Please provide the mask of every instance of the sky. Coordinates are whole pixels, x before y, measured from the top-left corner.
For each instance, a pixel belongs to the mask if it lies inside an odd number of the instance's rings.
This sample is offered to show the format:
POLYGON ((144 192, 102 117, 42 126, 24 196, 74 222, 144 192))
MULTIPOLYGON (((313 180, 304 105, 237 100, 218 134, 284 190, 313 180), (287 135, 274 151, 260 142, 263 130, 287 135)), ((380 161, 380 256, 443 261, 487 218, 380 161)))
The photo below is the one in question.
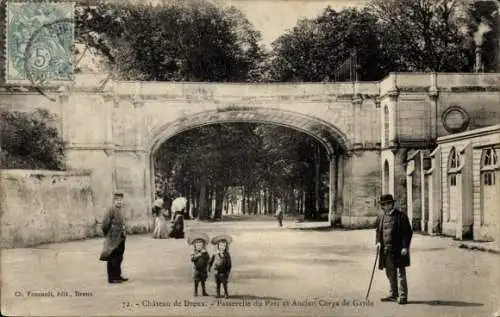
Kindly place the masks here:
MULTIPOLYGON (((370 0, 191 0, 192 2, 203 1, 207 1, 223 7, 232 6, 236 7, 246 14, 248 19, 262 35, 262 44, 268 46, 288 29, 292 29, 301 18, 315 18, 328 6, 336 10, 340 10, 349 7, 361 7, 367 4, 370 0)), ((153 4, 183 2, 187 0, 128 0, 132 2, 148 2, 153 4)))
POLYGON ((320 14, 329 4, 333 9, 338 10, 348 7, 363 7, 369 0, 218 0, 217 2, 225 6, 233 5, 245 13, 250 22, 262 33, 262 43, 268 46, 288 29, 292 29, 300 18, 313 18, 320 14))
POLYGON ((217 2, 225 6, 233 5, 245 13, 248 19, 262 34, 262 43, 268 46, 288 29, 292 29, 300 18, 313 18, 317 16, 329 5, 332 9, 339 10, 348 7, 363 7, 369 0, 218 0, 217 2))

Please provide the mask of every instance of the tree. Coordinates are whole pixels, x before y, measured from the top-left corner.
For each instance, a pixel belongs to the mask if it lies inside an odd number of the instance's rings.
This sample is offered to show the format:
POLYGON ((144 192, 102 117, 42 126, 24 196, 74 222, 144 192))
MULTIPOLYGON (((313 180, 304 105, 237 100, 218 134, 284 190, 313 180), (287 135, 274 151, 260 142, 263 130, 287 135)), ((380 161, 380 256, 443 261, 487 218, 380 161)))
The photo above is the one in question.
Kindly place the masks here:
POLYGON ((471 71, 473 64, 473 47, 471 39, 464 28, 467 24, 469 17, 467 13, 468 9, 464 1, 458 0, 372 0, 368 8, 379 18, 384 36, 382 42, 390 57, 396 60, 397 67, 394 71, 425 71, 450 72, 471 71))
POLYGON ((377 18, 366 9, 346 9, 338 12, 328 7, 317 18, 301 20, 292 30, 284 34, 273 43, 272 62, 272 76, 275 81, 333 81, 339 65, 351 57, 351 52, 356 52, 357 58, 359 80, 377 80, 383 78, 391 68, 392 62, 380 48, 380 33, 377 18))
POLYGON ((64 156, 64 145, 60 137, 56 128, 49 125, 55 118, 47 110, 41 109, 37 109, 29 113, 2 109, 0 112, 0 145, 1 167, 8 169, 41 169, 60 170, 64 168, 63 162, 64 156))
POLYGON ((257 76, 253 71, 264 57, 262 49, 258 44, 260 33, 256 31, 240 11, 234 8, 223 10, 216 6, 207 2, 187 3, 177 2, 173 4, 150 5, 123 3, 88 5, 79 6, 76 12, 77 28, 77 39, 97 49, 108 58, 108 65, 117 78, 133 80, 184 81, 248 81, 257 76))

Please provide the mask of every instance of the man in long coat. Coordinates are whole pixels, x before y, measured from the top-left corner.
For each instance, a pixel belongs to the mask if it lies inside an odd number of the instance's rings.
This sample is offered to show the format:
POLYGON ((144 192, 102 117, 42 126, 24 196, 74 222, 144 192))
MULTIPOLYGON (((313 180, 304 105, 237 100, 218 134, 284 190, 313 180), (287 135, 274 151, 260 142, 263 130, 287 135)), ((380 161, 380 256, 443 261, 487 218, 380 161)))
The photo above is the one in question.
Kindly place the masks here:
POLYGON ((125 227, 125 219, 122 213, 124 197, 123 193, 115 193, 113 197, 113 206, 107 212, 103 220, 102 228, 105 238, 103 248, 100 257, 100 261, 107 261, 107 266, 108 282, 114 284, 123 282, 129 279, 122 277, 121 266, 125 249, 126 232, 125 227))
POLYGON ((398 301, 399 294, 399 304, 407 304, 408 290, 406 275, 406 267, 410 266, 410 254, 409 250, 413 232, 407 215, 395 207, 395 203, 392 195, 387 194, 382 196, 380 201, 384 214, 377 219, 376 234, 376 242, 379 249, 379 269, 383 271, 384 267, 390 284, 390 296, 380 299, 383 301, 398 301))

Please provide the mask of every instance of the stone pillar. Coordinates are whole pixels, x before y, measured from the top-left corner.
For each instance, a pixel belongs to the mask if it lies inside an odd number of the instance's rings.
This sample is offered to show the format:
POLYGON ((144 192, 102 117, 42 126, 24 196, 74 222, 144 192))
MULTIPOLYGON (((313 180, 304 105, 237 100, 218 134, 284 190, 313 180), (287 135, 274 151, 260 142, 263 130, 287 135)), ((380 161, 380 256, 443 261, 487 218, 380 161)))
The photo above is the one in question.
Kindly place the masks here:
POLYGON ((442 193, 441 158, 441 150, 439 146, 430 154, 431 160, 431 170, 428 172, 432 174, 431 175, 429 190, 429 213, 428 232, 431 234, 437 234, 441 233, 443 220, 442 219, 442 193))
POLYGON ((109 158, 112 171, 111 173, 112 183, 112 190, 115 191, 116 189, 116 184, 115 161, 116 158, 115 153, 115 143, 113 139, 113 112, 115 108, 118 104, 118 100, 114 96, 110 94, 105 94, 103 97, 105 112, 105 135, 104 150, 106 154, 109 158))
POLYGON ((462 206, 461 211, 458 216, 459 220, 457 226, 457 239, 473 239, 473 178, 472 171, 473 173, 472 152, 472 145, 468 144, 461 152, 461 157, 463 161, 463 167, 461 173, 461 183, 462 181, 461 192, 462 206))
POLYGON ((396 143, 397 139, 397 123, 396 125, 397 119, 397 102, 399 94, 397 91, 393 91, 388 93, 389 97, 388 110, 389 108, 389 144, 385 146, 393 147, 396 143))
POLYGON ((428 218, 428 209, 427 207, 429 203, 428 194, 428 188, 426 184, 425 172, 425 168, 424 164, 425 162, 425 158, 429 152, 426 150, 420 150, 419 164, 420 186, 421 190, 420 191, 420 209, 421 221, 420 225, 421 231, 427 232, 428 218))
POLYGON ((436 161, 436 152, 440 149, 436 148, 435 150, 424 158, 424 181, 425 189, 424 198, 427 202, 422 211, 424 221, 422 227, 428 234, 432 235, 440 232, 439 228, 440 224, 439 216, 440 212, 441 193, 440 192, 441 187, 440 180, 440 160, 436 161))
MULTIPOLYGON (((144 106, 145 100, 138 98, 133 100, 136 127, 135 131, 136 135, 136 150, 139 155, 141 155, 143 162, 144 160, 143 174, 142 176, 144 181, 141 185, 142 191, 144 193, 143 198, 143 205, 145 206, 146 218, 150 218, 150 211, 152 207, 152 203, 154 200, 155 193, 154 186, 154 177, 151 173, 150 166, 149 168, 152 153, 148 153, 149 149, 145 149, 145 131, 144 106), (151 176, 152 178, 152 187, 151 187, 151 176)), ((153 218, 148 223, 148 231, 153 225, 153 218)))
POLYGON ((414 231, 421 231, 423 197, 421 195, 423 190, 422 179, 423 178, 421 159, 422 153, 419 149, 409 157, 406 166, 406 194, 407 212, 414 231))
POLYGON ((344 157, 345 163, 345 169, 346 176, 344 186, 344 203, 344 211, 342 215, 342 223, 344 226, 365 227, 373 225, 378 211, 378 207, 377 202, 380 195, 380 167, 379 169, 380 153, 378 150, 364 149, 358 149, 344 157))
POLYGON ((437 85, 437 75, 434 71, 431 75, 431 83, 428 94, 430 102, 430 120, 431 124, 430 129, 430 134, 432 142, 436 142, 438 135, 437 129, 438 119, 438 101, 439 93, 437 85))
POLYGON ((413 226, 414 220, 414 211, 413 200, 414 202, 413 195, 413 175, 415 171, 415 162, 413 159, 407 162, 406 173, 406 185, 407 203, 406 201, 407 207, 407 213, 410 223, 413 229, 415 227, 413 226))
POLYGON ((434 209, 434 202, 436 198, 434 195, 434 191, 435 193, 433 178, 434 178, 433 173, 435 172, 434 168, 428 169, 430 170, 425 171, 425 178, 427 190, 428 204, 427 215, 426 219, 427 223, 427 228, 423 227, 426 232, 431 235, 434 233, 433 231, 434 225, 435 227, 434 214, 436 213, 434 209))
POLYGON ((335 206, 335 212, 337 218, 344 214, 344 179, 345 173, 344 158, 344 154, 340 154, 336 156, 336 179, 337 183, 336 187, 335 206))
POLYGON ((335 154, 331 154, 329 161, 329 215, 328 219, 330 224, 333 226, 337 212, 336 208, 337 194, 337 181, 336 176, 337 178, 337 170, 336 166, 337 162, 335 154))
POLYGON ((359 120, 359 122, 363 122, 364 117, 361 114, 361 109, 363 100, 357 95, 355 95, 352 100, 352 128, 354 138, 352 141, 353 145, 360 144, 363 140, 361 131, 366 128, 362 125, 357 124, 359 120))
POLYGON ((407 212, 407 208, 406 177, 406 157, 407 149, 394 149, 393 152, 394 156, 393 175, 394 183, 393 194, 396 201, 396 206, 398 206, 403 212, 407 212))
POLYGON ((144 126, 144 115, 143 117, 144 109, 144 100, 140 99, 135 99, 134 98, 133 103, 135 111, 136 137, 136 145, 137 147, 142 149, 144 140, 143 141, 144 132, 143 134, 144 126))
POLYGON ((115 167, 116 175, 116 189, 124 193, 125 197, 125 214, 130 232, 145 232, 149 229, 150 213, 149 206, 145 204, 145 199, 148 195, 145 190, 145 172, 147 165, 148 156, 143 152, 136 150, 121 150, 115 152, 116 158, 116 163, 115 167))

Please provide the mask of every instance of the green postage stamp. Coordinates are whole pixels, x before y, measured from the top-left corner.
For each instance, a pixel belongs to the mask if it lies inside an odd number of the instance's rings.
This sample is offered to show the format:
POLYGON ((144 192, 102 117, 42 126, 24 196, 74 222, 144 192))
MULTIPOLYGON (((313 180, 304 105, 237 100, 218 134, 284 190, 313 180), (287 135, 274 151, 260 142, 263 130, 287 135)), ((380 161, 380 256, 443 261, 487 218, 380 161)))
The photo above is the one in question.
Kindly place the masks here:
POLYGON ((73 76, 72 51, 74 36, 74 2, 19 2, 7 1, 6 58, 6 83, 39 85, 52 84, 59 82, 71 81, 73 76))

